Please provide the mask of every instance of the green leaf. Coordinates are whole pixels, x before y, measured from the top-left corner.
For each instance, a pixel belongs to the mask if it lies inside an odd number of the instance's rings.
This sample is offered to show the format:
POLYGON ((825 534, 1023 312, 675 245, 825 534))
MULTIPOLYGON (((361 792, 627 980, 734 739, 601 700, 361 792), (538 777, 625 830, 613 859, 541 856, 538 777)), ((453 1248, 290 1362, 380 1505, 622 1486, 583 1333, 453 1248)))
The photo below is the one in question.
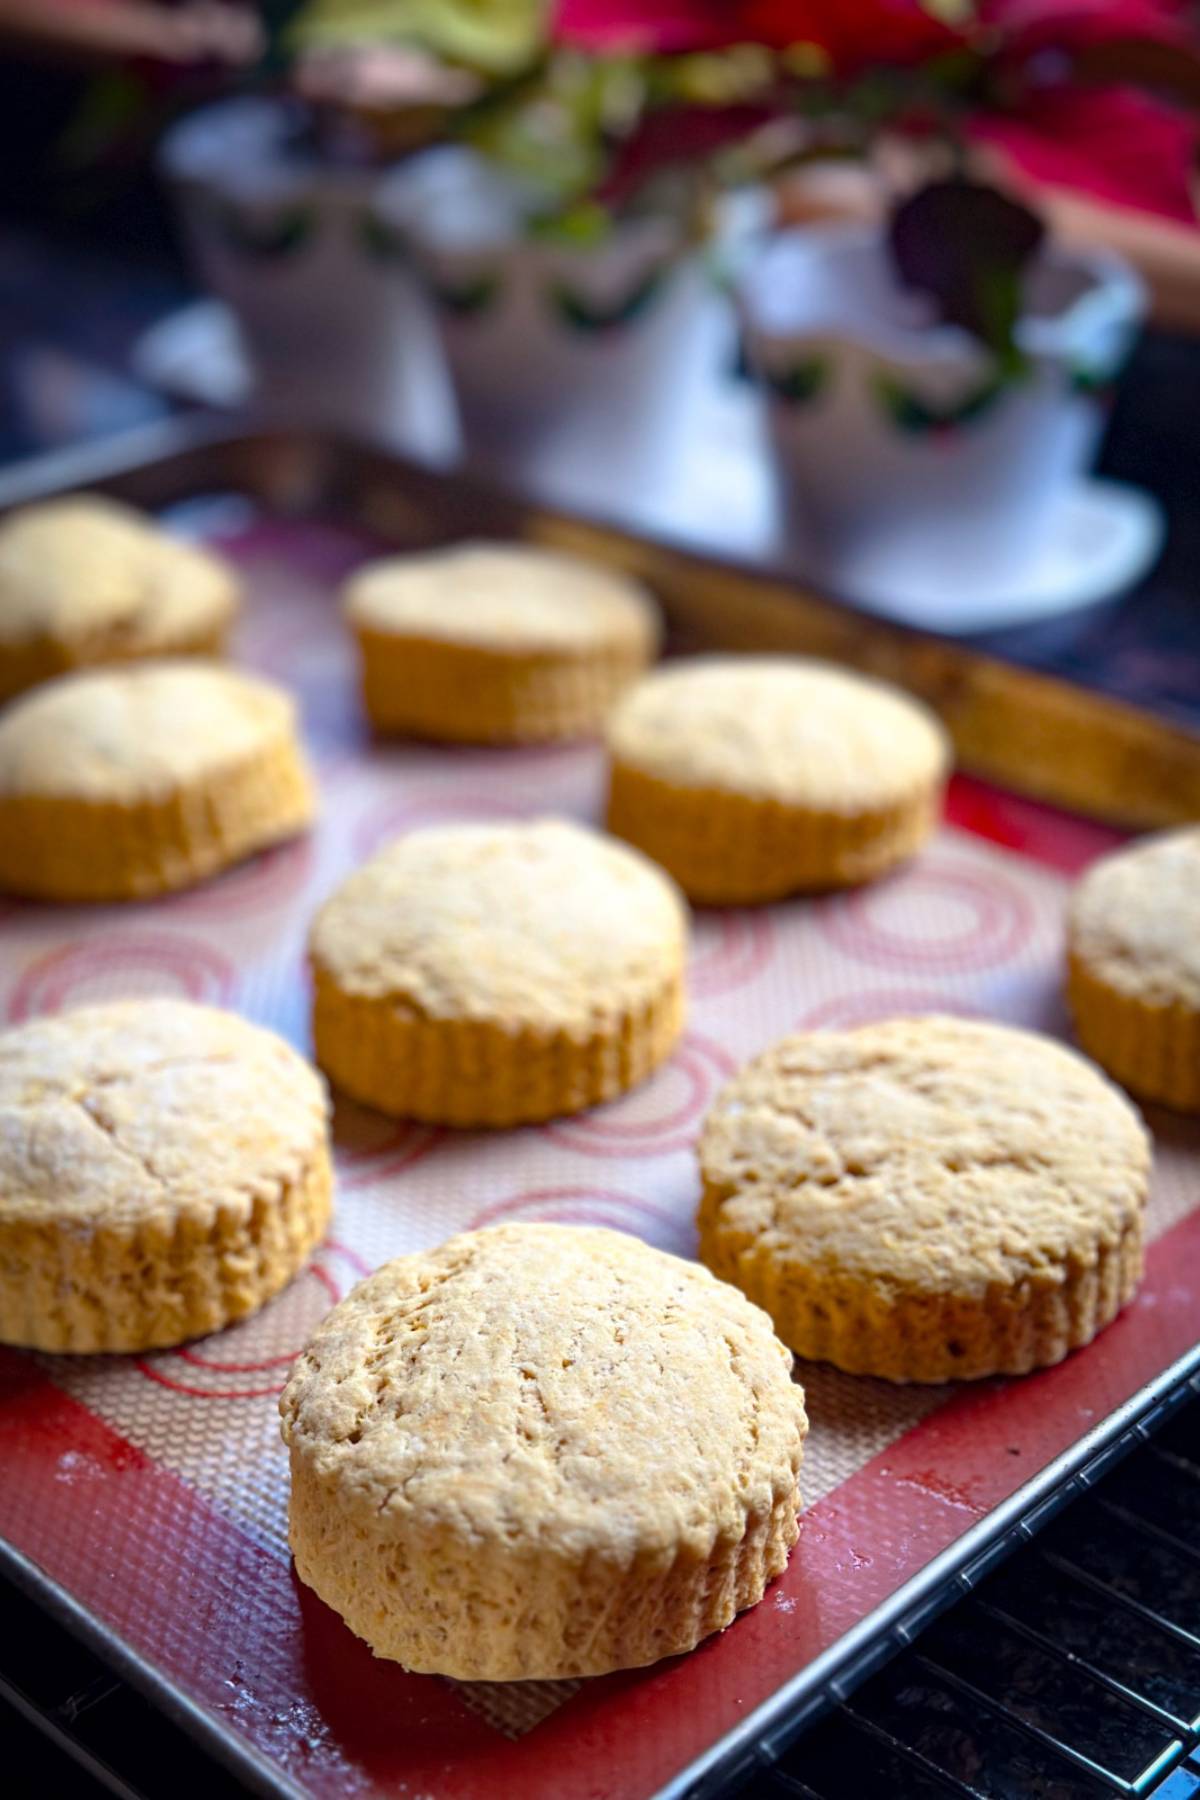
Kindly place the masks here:
POLYGON ((1012 384, 1012 377, 998 372, 987 378, 968 394, 945 406, 938 405, 915 393, 894 376, 882 373, 874 377, 874 389, 893 423, 905 434, 924 436, 963 427, 985 416, 1012 384))
POLYGON ((826 359, 813 355, 785 369, 765 372, 763 379, 771 395, 791 405, 808 405, 827 387, 829 367, 826 359))
MULTIPOLYGON (((298 7, 292 5, 284 36, 291 51, 385 43, 412 45, 450 62, 490 75, 508 75, 533 62, 547 41, 553 6, 550 0, 303 0, 298 7)), ((288 0, 276 0, 287 10, 288 0)))
POLYGON ((469 317, 481 314, 489 308, 498 296, 501 284, 499 274, 493 273, 482 275, 471 281, 458 285, 434 284, 433 291, 438 304, 447 312, 455 316, 469 317))
POLYGON ((593 247, 604 242, 611 236, 613 225, 611 213, 598 202, 584 199, 559 210, 541 214, 530 221, 527 228, 531 237, 539 241, 581 248, 593 247))
POLYGON ((368 208, 361 214, 358 227, 360 240, 372 260, 393 265, 408 264, 412 259, 411 245, 406 235, 389 224, 368 208))
POLYGON ((666 273, 664 267, 651 270, 622 300, 608 304, 598 304, 574 292, 563 282, 552 284, 550 294, 559 316, 573 328, 592 333, 609 331, 630 323, 647 310, 661 289, 666 273))

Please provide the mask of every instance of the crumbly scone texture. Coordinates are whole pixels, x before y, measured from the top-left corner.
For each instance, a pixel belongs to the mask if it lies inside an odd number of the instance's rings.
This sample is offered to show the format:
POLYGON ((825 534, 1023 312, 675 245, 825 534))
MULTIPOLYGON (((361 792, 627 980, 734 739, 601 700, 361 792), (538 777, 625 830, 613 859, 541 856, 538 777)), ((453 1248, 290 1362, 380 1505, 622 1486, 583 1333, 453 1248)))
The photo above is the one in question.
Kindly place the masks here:
POLYGON ((697 1266, 605 1229, 513 1223, 459 1236, 430 1251, 399 1258, 366 1280, 329 1315, 297 1362, 279 1405, 291 1462, 290 1536, 298 1573, 378 1653, 414 1670, 465 1679, 565 1679, 643 1665, 690 1649, 754 1602, 784 1566, 797 1533, 798 1475, 807 1425, 801 1389, 791 1380, 791 1358, 762 1312, 697 1266))
POLYGON ((355 1098, 390 1113, 457 1125, 512 1125, 570 1113, 613 1097, 643 1078, 669 1054, 683 1026, 687 911, 671 881, 637 853, 577 825, 550 819, 517 824, 437 827, 411 833, 390 845, 346 880, 317 915, 310 937, 316 1058, 333 1082, 355 1098))
POLYGON ((211 553, 173 538, 135 510, 92 495, 59 499, 19 509, 0 525, 0 699, 78 667, 182 654, 218 655, 239 607, 239 582, 231 569, 211 553))
POLYGON ((320 1240, 330 1216, 332 1184, 325 1085, 304 1058, 274 1034, 218 1009, 181 1001, 141 999, 90 1007, 27 1023, 0 1034, 0 1342, 53 1351, 136 1351, 176 1344, 248 1316, 287 1283, 320 1240))
POLYGON ((1125 1086, 1145 1098, 1188 1111, 1200 1111, 1200 826, 1149 837, 1100 860, 1089 869, 1072 897, 1068 920, 1068 996, 1082 1046, 1125 1086))
POLYGON ((739 904, 774 899, 794 891, 852 885, 877 876, 915 852, 935 826, 950 762, 949 739, 927 708, 893 688, 827 664, 788 657, 705 657, 654 672, 639 682, 614 711, 607 732, 611 761, 607 826, 661 862, 693 900, 709 904, 739 904))
POLYGON ((357 572, 345 586, 343 609, 359 641, 365 709, 376 729, 454 741, 531 742, 575 737, 598 731, 619 697, 654 658, 662 635, 657 609, 648 594, 632 579, 572 557, 532 546, 476 542, 424 554, 383 559, 357 572))
POLYGON ((294 705, 276 685, 214 663, 167 661, 66 676, 18 699, 0 718, 0 887, 30 896, 71 902, 142 897, 192 884, 304 829, 314 816, 314 787, 297 737, 294 705))
POLYGON ((782 1338, 802 1356, 898 1381, 933 1381, 1025 1371, 1057 1361, 1092 1338, 1130 1298, 1140 1276, 1150 1144, 1137 1111, 1094 1067, 1071 1050, 1031 1032, 950 1018, 922 1016, 841 1032, 808 1033, 785 1039, 745 1068, 722 1092, 705 1122, 699 1146, 703 1191, 698 1220, 702 1260, 769 1311, 782 1338))

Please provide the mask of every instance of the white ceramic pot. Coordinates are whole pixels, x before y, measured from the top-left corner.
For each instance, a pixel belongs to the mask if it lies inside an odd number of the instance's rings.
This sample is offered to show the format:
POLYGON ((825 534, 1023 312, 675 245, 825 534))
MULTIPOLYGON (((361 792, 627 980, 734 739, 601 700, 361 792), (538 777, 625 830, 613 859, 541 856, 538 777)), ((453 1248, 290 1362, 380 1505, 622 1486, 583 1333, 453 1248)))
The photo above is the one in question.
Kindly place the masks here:
POLYGON ((432 297, 467 448, 473 455, 552 479, 571 460, 586 457, 591 496, 602 500, 618 472, 625 489, 640 469, 658 474, 673 455, 713 350, 704 315, 712 310, 712 289, 702 258, 685 244, 680 226, 671 218, 649 217, 626 221, 596 245, 579 246, 538 238, 527 227, 528 208, 514 184, 467 150, 449 150, 429 156, 418 172, 389 182, 379 197, 379 211, 397 238, 409 238, 432 297))
MULTIPOLYGON (((256 375, 256 401, 274 415, 310 423, 332 423, 422 448, 442 448, 448 409, 446 380, 437 333, 422 284, 375 208, 381 171, 326 163, 295 149, 295 115, 285 101, 252 98, 231 100, 186 117, 166 134, 160 152, 160 168, 178 200, 190 247, 206 284, 235 314, 256 375)), ((409 178, 409 164, 390 174, 400 184, 409 178)))
POLYGON ((1004 380, 987 350, 962 329, 933 322, 926 303, 901 289, 891 273, 880 234, 870 227, 818 225, 778 234, 743 264, 736 288, 746 354, 764 392, 775 483, 783 519, 825 557, 895 555, 897 568, 938 557, 999 572, 1021 570, 1038 551, 1065 493, 1092 464, 1104 425, 1103 397, 1125 359, 1145 309, 1143 286, 1130 268, 1116 256, 1053 248, 1043 254, 1026 282, 1025 311, 1016 331, 1025 371, 1004 380))

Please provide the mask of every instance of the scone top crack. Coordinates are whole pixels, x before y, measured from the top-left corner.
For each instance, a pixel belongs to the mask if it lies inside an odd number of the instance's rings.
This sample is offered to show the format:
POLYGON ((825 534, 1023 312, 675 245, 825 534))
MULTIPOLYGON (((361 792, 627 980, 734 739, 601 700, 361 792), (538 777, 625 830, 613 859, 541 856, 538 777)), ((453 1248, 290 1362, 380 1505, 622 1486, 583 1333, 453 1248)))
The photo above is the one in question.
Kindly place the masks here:
POLYGON ((622 641, 645 661, 654 656, 660 636, 657 608, 634 581, 600 566, 539 546, 472 541, 421 555, 397 556, 370 564, 346 583, 344 605, 349 622, 363 630, 465 643, 498 656, 525 657, 539 653, 584 655, 622 641))
POLYGON ((719 1538, 741 1538, 748 1514, 767 1512, 794 1494, 805 1428, 802 1391, 790 1380, 791 1359, 763 1314, 708 1271, 605 1229, 516 1223, 464 1234, 427 1253, 398 1259, 367 1279, 325 1320, 296 1364, 280 1403, 285 1438, 325 1478, 334 1478, 348 1505, 386 1531, 399 1522, 443 1525, 466 1540, 499 1540, 628 1565, 635 1558, 707 1556, 719 1538))
POLYGON ((89 1007, 31 1021, 0 1035, 0 1341, 52 1352, 142 1351, 180 1343, 248 1316, 296 1274, 322 1236, 330 1214, 332 1183, 326 1092, 317 1073, 282 1039, 229 1013, 185 1001, 140 999, 89 1007))
POLYGON ((899 1381, 937 1381, 1025 1371, 1057 1361, 1095 1336, 1131 1297, 1140 1274, 1150 1155, 1148 1137, 1134 1108, 1092 1065, 1066 1048, 1030 1032, 960 1019, 928 1017, 786 1039, 752 1063, 722 1092, 706 1121, 699 1146, 703 1190, 698 1219, 702 1260, 770 1311, 783 1340, 804 1357, 899 1381))
POLYGON ((169 536, 135 510, 93 495, 59 499, 21 509, 0 525, 0 642, 19 644, 45 639, 61 643, 72 661, 93 661, 182 647, 191 639, 218 638, 232 620, 238 600, 237 582, 229 569, 209 553, 169 536))
POLYGON ((782 1571, 798 1532, 798 1471, 807 1423, 788 1355, 764 1314, 699 1268, 616 1232, 546 1224, 510 1224, 460 1236, 432 1251, 402 1257, 368 1278, 327 1317, 294 1368, 280 1403, 291 1468, 290 1537, 298 1573, 377 1652, 415 1671, 486 1680, 574 1678, 642 1665, 688 1650, 761 1598, 766 1583, 782 1571))
POLYGON ((309 943, 313 963, 348 994, 388 999, 396 1009, 429 1019, 460 1018, 491 1022, 515 1034, 526 1028, 589 1036, 603 1020, 642 1005, 679 974, 686 944, 686 908, 673 883, 638 853, 567 821, 543 818, 522 824, 431 826, 394 841, 343 883, 316 917, 309 943))
POLYGON ((0 1034, 0 1219, 27 1223, 54 1218, 74 1232, 133 1232, 157 1218, 172 1233, 183 1216, 205 1225, 221 1215, 242 1217, 301 1178, 316 1156, 324 1157, 328 1099, 320 1076, 284 1040, 220 1009, 170 999, 137 999, 87 1007, 32 1021, 0 1034))
POLYGON ((1135 1108, 1088 1063, 1067 1048, 1028 1031, 937 1016, 786 1038, 743 1070, 721 1093, 706 1121, 699 1149, 710 1227, 728 1247, 868 1277, 879 1290, 944 1291, 983 1296, 992 1285, 1028 1280, 1060 1283, 1065 1264, 1116 1242, 1142 1215, 1150 1157, 1149 1140, 1135 1108))

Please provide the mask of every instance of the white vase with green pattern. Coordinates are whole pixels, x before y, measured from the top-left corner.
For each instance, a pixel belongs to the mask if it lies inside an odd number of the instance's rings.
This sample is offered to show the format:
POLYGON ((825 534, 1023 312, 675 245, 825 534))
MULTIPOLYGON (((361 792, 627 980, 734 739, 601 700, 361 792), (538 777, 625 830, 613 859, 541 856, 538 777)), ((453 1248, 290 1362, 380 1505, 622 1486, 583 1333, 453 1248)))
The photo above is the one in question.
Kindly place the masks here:
MULTIPOLYGON (((309 423, 333 424, 429 451, 444 447, 449 427, 448 393, 440 342, 424 287, 413 268, 407 244, 375 210, 382 171, 327 162, 296 146, 295 119, 284 101, 238 98, 182 119, 165 137, 160 158, 161 170, 177 198, 190 247, 205 282, 235 315, 255 376, 255 403, 274 415, 309 423)), ((403 182, 410 164, 389 173, 403 182)))
POLYGON ((699 326, 704 307, 714 304, 702 261, 675 218, 656 214, 620 221, 585 243, 541 232, 531 225, 528 205, 507 177, 466 151, 446 151, 427 160, 417 180, 388 184, 378 208, 395 232, 410 238, 434 308, 468 449, 488 459, 549 466, 585 440, 599 479, 606 459, 661 465, 689 414, 689 399, 702 375, 707 340, 699 326))
POLYGON ((763 390, 769 448, 780 509, 794 532, 835 557, 891 555, 899 568, 940 557, 958 566, 984 560, 991 571, 1022 570, 1039 548, 1064 496, 1092 465, 1104 423, 1097 396, 1123 364, 1144 311, 1143 289, 1135 273, 1116 256, 1052 246, 1040 256, 1026 284, 1023 315, 1017 327, 1018 366, 1002 370, 985 346, 962 330, 933 321, 925 301, 898 287, 878 229, 821 224, 778 234, 743 264, 736 292, 747 359, 763 390))

